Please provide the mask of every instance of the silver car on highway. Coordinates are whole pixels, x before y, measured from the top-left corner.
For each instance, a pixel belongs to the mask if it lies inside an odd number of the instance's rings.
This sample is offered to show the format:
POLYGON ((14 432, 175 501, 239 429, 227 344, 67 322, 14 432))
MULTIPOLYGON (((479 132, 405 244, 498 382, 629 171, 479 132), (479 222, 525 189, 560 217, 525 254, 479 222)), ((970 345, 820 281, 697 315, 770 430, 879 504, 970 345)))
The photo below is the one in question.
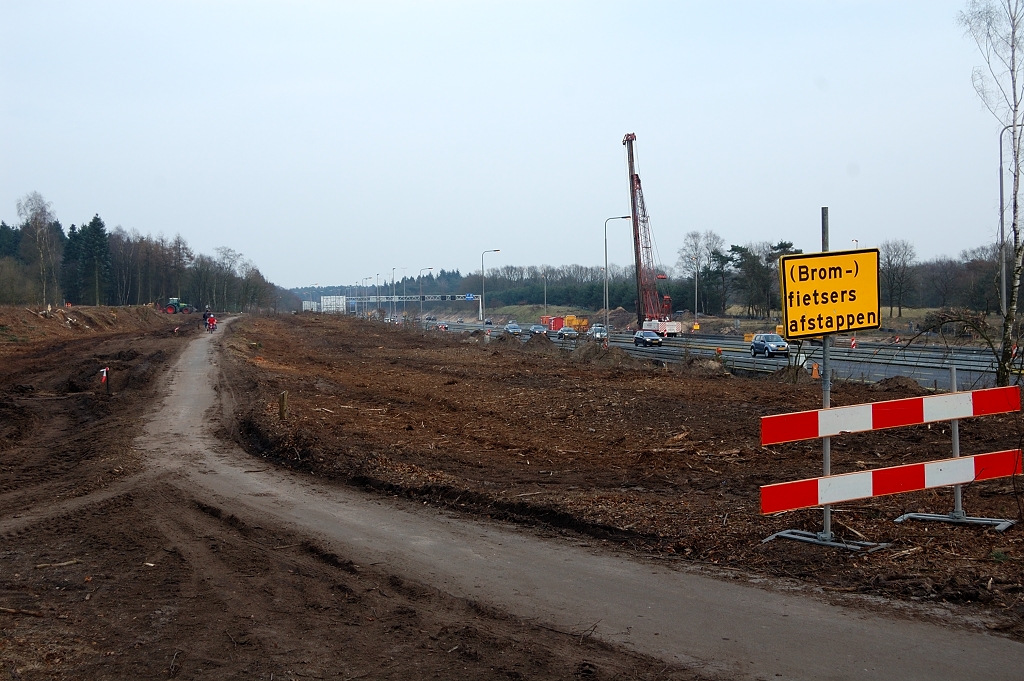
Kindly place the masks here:
POLYGON ((753 358, 762 353, 765 357, 780 356, 789 356, 789 347, 787 342, 778 334, 756 334, 753 339, 750 346, 750 353, 753 358))

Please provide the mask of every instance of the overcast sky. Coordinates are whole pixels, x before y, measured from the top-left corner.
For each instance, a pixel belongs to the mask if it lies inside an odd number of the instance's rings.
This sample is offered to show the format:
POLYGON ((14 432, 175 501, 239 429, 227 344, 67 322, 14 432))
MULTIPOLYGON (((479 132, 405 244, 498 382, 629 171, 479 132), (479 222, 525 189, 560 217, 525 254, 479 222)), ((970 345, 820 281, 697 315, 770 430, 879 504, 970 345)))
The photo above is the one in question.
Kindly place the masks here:
MULTIPOLYGON (((832 248, 875 246, 887 238, 908 238, 923 260, 994 241, 998 222, 998 122, 984 109, 971 85, 971 72, 982 60, 955 20, 963 1, 823 0, 756 2, 217 2, 1 2, 0 11, 0 219, 16 223, 16 199, 33 190, 45 195, 65 227, 100 214, 108 226, 184 237, 200 253, 225 245, 243 253, 280 286, 347 284, 393 270, 415 276, 421 268, 479 270, 481 250, 491 249, 486 265, 602 264, 604 218, 630 212, 622 136, 635 131, 646 202, 662 264, 673 266, 686 231, 713 229, 729 244, 786 239, 808 252, 820 250, 820 206, 830 206, 832 248)), ((611 222, 610 260, 624 266, 632 261, 628 221, 611 222)))

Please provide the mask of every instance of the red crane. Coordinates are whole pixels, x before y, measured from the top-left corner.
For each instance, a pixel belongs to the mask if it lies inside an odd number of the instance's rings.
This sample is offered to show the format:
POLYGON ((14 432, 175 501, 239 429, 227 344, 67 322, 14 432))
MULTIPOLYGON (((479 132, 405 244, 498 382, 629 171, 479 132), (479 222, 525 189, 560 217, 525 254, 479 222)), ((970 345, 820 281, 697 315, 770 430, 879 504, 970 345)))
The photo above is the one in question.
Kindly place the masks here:
POLYGON ((665 274, 658 274, 655 266, 649 222, 639 176, 635 170, 633 145, 636 139, 635 133, 627 133, 622 141, 627 150, 634 246, 637 292, 637 320, 639 329, 645 328, 644 322, 653 321, 669 321, 671 314, 671 298, 666 295, 660 298, 657 289, 657 279, 666 279, 665 274))

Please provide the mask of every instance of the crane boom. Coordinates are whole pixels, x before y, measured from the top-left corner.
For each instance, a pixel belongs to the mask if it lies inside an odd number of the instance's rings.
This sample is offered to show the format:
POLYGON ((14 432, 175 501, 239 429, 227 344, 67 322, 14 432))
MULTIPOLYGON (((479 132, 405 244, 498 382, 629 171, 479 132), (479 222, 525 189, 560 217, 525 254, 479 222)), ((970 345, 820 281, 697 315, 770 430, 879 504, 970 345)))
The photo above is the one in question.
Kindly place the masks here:
POLYGON ((636 139, 635 133, 627 133, 622 141, 627 150, 634 247, 637 293, 637 316, 638 328, 644 328, 644 322, 665 318, 671 311, 670 298, 666 302, 670 310, 666 313, 659 299, 657 288, 657 272, 655 267, 648 215, 644 201, 640 178, 635 169, 633 144, 636 139))

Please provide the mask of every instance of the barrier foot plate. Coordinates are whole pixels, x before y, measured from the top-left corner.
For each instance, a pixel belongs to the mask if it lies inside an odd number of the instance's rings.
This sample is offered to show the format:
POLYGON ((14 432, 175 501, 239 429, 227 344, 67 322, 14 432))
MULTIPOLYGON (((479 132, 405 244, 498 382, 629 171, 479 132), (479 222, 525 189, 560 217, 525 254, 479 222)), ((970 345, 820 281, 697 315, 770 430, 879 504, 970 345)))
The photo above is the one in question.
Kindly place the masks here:
POLYGON ((918 520, 946 522, 960 524, 969 524, 991 526, 997 531, 1002 532, 1016 524, 1016 520, 963 516, 959 516, 953 513, 947 514, 913 513, 907 513, 895 519, 897 523, 907 520, 918 520))
POLYGON ((870 553, 888 547, 890 543, 878 543, 838 539, 833 536, 832 540, 824 538, 817 533, 800 530, 783 530, 763 539, 762 544, 777 538, 784 538, 819 545, 858 551, 865 550, 870 553))

